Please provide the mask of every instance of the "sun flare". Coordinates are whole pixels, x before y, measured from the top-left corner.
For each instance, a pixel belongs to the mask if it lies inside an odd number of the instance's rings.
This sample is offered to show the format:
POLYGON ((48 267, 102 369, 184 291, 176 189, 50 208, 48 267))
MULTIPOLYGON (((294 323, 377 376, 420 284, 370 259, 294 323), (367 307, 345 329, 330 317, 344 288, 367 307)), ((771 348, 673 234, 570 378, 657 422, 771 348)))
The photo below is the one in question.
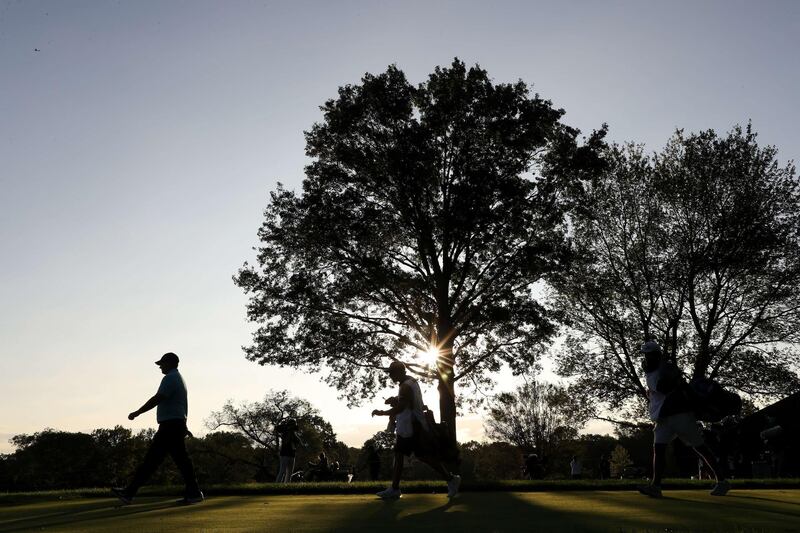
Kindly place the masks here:
POLYGON ((437 347, 433 346, 429 346, 427 350, 421 353, 421 357, 424 362, 431 366, 437 365, 436 364, 440 355, 440 351, 437 347))

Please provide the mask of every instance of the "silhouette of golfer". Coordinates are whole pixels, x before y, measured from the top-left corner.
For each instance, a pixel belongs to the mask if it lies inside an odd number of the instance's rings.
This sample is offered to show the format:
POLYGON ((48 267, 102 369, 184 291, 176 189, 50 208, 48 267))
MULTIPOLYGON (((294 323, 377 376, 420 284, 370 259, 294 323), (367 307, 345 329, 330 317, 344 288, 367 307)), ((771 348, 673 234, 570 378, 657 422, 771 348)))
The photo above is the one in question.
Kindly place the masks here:
POLYGON ((189 433, 186 424, 188 411, 187 390, 184 382, 178 370, 179 358, 174 352, 166 353, 156 362, 164 376, 156 394, 137 410, 128 415, 129 421, 157 406, 157 421, 159 426, 142 463, 136 471, 130 484, 125 488, 113 488, 112 492, 125 505, 130 504, 141 486, 149 479, 168 454, 172 457, 183 477, 186 486, 184 498, 176 502, 182 504, 190 504, 202 502, 204 497, 197 483, 192 463, 187 453, 184 440, 189 433))
POLYGON ((399 385, 398 396, 386 400, 386 404, 392 407, 386 410, 372 410, 372 416, 389 416, 394 422, 396 436, 394 472, 391 486, 376 495, 384 500, 396 499, 402 496, 400 486, 405 456, 409 456, 413 453, 419 460, 429 465, 446 480, 448 489, 448 498, 456 497, 462 477, 453 474, 446 469, 431 442, 430 430, 424 413, 425 409, 420 388, 416 380, 407 374, 405 365, 399 361, 393 361, 388 368, 389 377, 399 385))

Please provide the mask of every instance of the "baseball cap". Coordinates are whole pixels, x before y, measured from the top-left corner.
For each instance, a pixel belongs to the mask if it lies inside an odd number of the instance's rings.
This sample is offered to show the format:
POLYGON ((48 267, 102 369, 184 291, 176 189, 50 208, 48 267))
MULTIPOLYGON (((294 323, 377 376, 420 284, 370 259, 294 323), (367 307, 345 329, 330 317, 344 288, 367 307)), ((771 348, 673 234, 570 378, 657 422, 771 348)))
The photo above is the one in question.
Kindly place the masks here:
POLYGON ((176 365, 180 362, 178 357, 175 353, 169 352, 163 355, 158 361, 155 361, 155 365, 170 364, 176 365))
POLYGON ((662 350, 660 345, 654 341, 648 341, 641 345, 640 350, 641 353, 661 352, 662 350))

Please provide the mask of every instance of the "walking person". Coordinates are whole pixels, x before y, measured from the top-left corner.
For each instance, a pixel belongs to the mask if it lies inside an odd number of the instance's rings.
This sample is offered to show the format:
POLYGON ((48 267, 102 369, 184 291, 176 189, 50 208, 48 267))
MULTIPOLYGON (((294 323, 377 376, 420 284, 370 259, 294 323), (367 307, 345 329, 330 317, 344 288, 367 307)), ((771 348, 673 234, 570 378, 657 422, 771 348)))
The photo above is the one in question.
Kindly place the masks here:
POLYGON ((179 358, 175 353, 168 352, 155 362, 164 376, 156 394, 137 410, 128 414, 128 419, 132 420, 155 407, 157 421, 159 426, 142 463, 137 469, 129 485, 124 488, 113 488, 112 492, 125 505, 130 504, 141 486, 145 484, 167 455, 171 455, 185 482, 184 498, 177 502, 181 504, 192 504, 201 502, 205 499, 198 485, 192 463, 186 450, 184 439, 189 433, 187 427, 188 403, 187 390, 183 379, 178 370, 179 358))
POLYGON ((681 373, 675 364, 667 361, 660 346, 655 341, 648 341, 641 346, 640 351, 643 355, 643 363, 648 391, 650 417, 654 422, 653 467, 653 476, 650 485, 639 486, 639 493, 659 499, 662 495, 661 484, 665 466, 667 445, 678 436, 686 445, 692 447, 699 457, 708 467, 717 482, 710 494, 716 496, 723 496, 730 490, 730 483, 725 479, 722 469, 711 450, 704 442, 703 436, 693 412, 689 398, 685 391, 685 383, 681 373))
POLYGON ((276 482, 289 483, 294 470, 297 445, 306 446, 298 434, 298 422, 294 419, 288 419, 277 426, 280 441, 279 456, 279 471, 276 478, 276 482))
POLYGON ((372 410, 372 416, 389 416, 394 422, 396 437, 393 477, 391 486, 376 495, 383 499, 395 499, 401 497, 400 484, 405 457, 414 454, 416 458, 429 465, 447 481, 449 499, 457 495, 461 477, 449 472, 435 455, 435 450, 428 437, 428 426, 424 414, 424 405, 420 388, 416 380, 406 374, 406 366, 401 362, 395 361, 390 364, 388 371, 390 378, 399 385, 398 396, 385 401, 392 408, 385 410, 372 410))

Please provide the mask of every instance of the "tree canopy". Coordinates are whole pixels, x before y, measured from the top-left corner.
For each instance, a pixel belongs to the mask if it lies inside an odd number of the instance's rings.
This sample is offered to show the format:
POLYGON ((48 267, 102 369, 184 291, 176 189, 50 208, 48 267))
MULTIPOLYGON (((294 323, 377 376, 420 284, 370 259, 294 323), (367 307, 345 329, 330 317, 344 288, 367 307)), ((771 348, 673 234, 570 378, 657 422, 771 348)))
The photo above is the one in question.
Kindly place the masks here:
POLYGON ((687 135, 678 130, 662 152, 648 156, 637 145, 610 146, 606 155, 607 171, 597 175, 583 192, 572 216, 572 268, 553 278, 557 304, 572 333, 559 356, 560 373, 578 378, 575 389, 614 409, 646 398, 646 387, 640 369, 638 347, 645 340, 656 339, 687 375, 712 377, 747 394, 768 396, 784 394, 798 387, 796 343, 800 340, 800 193, 793 164, 779 165, 774 147, 759 147, 750 125, 721 136, 712 131, 687 135))
POLYGON ((322 105, 323 119, 306 133, 307 155, 311 158, 300 195, 280 187, 272 193, 259 234, 257 265, 245 264, 234 280, 249 295, 248 318, 258 325, 246 354, 252 361, 323 372, 327 382, 341 390, 352 404, 372 395, 383 384, 381 373, 391 360, 403 360, 413 374, 438 382, 441 418, 455 431, 455 383, 483 387, 504 363, 518 374, 534 366, 556 328, 538 299, 537 282, 560 267, 566 230, 563 216, 567 198, 564 188, 600 163, 593 155, 602 142, 604 129, 594 134, 581 147, 576 140, 580 132, 561 123, 562 111, 532 92, 524 82, 494 84, 485 70, 455 60, 448 68, 436 68, 426 81, 414 87, 395 65, 378 75, 366 74, 360 84, 341 87, 337 97, 322 105))
POLYGON ((549 457, 563 441, 575 438, 586 421, 586 410, 571 397, 566 389, 559 385, 531 380, 518 387, 515 392, 506 392, 495 395, 489 405, 485 427, 487 436, 495 440, 512 443, 527 453, 537 453, 543 458, 549 457))

